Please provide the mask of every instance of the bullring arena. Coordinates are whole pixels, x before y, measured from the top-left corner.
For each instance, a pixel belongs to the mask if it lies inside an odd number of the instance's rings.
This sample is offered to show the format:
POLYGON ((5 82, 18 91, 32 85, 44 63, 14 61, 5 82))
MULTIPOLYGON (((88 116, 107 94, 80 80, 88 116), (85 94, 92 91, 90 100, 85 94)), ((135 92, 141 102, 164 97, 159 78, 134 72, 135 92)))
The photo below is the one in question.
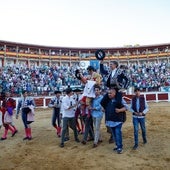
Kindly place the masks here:
MULTIPOLYGON (((18 129, 18 133, 12 138, 9 133, 6 141, 0 141, 0 169, 5 170, 13 169, 17 170, 48 169, 65 169, 63 170, 92 169, 106 170, 113 169, 125 169, 168 170, 170 166, 170 149, 169 145, 170 137, 170 128, 169 124, 170 118, 170 92, 166 91, 158 92, 153 91, 143 93, 149 104, 149 111, 147 114, 147 120, 146 124, 147 128, 148 143, 146 145, 142 145, 141 132, 139 137, 140 141, 138 150, 132 150, 133 144, 133 126, 131 120, 131 113, 127 111, 127 120, 123 126, 123 139, 124 149, 123 154, 117 154, 113 152, 114 144, 108 144, 109 135, 106 130, 103 118, 102 125, 102 136, 103 142, 96 148, 92 148, 93 142, 89 142, 85 145, 74 142, 72 131, 70 130, 71 137, 69 141, 67 141, 64 148, 59 148, 60 140, 61 139, 56 136, 55 131, 51 125, 51 116, 52 110, 46 107, 51 96, 46 96, 46 93, 41 96, 36 95, 35 99, 37 107, 35 110, 35 121, 32 125, 33 131, 33 139, 30 141, 24 141, 22 140, 24 133, 23 125, 20 116, 18 120, 14 119, 14 121, 18 129)), ((95 60, 94 53, 97 49, 89 49, 71 48, 65 47, 61 48, 57 47, 50 47, 26 44, 16 43, 12 42, 0 41, 0 59, 1 67, 8 65, 19 64, 28 66, 35 65, 35 66, 44 65, 50 66, 55 65, 59 66, 63 65, 70 66, 76 66, 82 61, 95 60)), ((105 61, 108 65, 110 60, 116 60, 123 64, 135 63, 161 62, 170 63, 170 44, 163 44, 161 45, 157 45, 133 47, 121 48, 104 49, 107 54, 105 61)), ((127 98, 131 99, 133 92, 125 95, 127 98)), ((1 128, 0 134, 2 137, 3 128, 1 128)), ((82 135, 80 134, 78 139, 82 140, 82 135)))

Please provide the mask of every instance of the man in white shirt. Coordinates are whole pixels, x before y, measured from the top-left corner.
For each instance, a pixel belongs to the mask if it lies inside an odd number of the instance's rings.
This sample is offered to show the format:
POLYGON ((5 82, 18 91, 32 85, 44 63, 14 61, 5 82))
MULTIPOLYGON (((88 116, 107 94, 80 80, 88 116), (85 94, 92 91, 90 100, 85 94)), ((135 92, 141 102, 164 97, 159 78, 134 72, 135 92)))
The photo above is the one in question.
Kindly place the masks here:
POLYGON ((62 129, 61 140, 60 147, 64 147, 65 135, 67 130, 67 126, 69 123, 69 125, 74 132, 74 137, 76 142, 80 142, 78 138, 78 134, 76 126, 75 115, 75 110, 77 105, 76 102, 73 97, 73 92, 71 88, 67 88, 65 91, 67 96, 63 97, 62 104, 63 113, 62 111, 63 126, 62 129))

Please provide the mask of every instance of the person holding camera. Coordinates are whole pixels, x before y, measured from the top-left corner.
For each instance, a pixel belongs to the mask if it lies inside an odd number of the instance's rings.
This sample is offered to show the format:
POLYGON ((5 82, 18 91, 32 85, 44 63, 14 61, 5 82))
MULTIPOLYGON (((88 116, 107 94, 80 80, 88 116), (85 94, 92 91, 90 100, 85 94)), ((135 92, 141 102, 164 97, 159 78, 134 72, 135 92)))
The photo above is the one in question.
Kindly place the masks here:
POLYGON ((75 141, 77 142, 81 142, 80 141, 78 138, 78 134, 76 126, 75 113, 77 105, 77 104, 73 97, 73 92, 71 88, 68 88, 65 90, 66 96, 63 97, 62 102, 62 117, 63 123, 61 136, 61 140, 60 147, 64 147, 65 135, 67 131, 67 127, 68 125, 73 129, 75 141))

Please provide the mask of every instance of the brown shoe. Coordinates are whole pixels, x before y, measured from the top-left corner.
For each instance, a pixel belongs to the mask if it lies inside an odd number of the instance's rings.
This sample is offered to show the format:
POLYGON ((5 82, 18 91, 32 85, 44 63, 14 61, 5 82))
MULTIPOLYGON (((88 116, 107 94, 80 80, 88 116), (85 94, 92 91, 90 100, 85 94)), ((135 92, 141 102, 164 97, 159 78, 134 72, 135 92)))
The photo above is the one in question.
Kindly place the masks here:
POLYGON ((93 148, 96 148, 98 145, 97 144, 93 144, 93 148))
POLYGON ((88 138, 87 141, 93 141, 95 139, 93 138, 88 138))
POLYGON ((84 140, 80 142, 84 145, 86 144, 86 141, 85 142, 84 140))
POLYGON ((102 140, 98 140, 98 144, 102 143, 104 141, 102 140))
POLYGON ((110 138, 109 140, 109 144, 114 143, 114 140, 110 138))

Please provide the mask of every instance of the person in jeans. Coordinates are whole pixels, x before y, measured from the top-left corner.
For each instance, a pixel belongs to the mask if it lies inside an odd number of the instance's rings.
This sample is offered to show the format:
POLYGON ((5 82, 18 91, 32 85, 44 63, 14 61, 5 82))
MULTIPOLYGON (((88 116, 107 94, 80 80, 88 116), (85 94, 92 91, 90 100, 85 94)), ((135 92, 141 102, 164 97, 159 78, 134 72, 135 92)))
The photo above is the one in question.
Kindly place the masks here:
POLYGON ((78 138, 78 134, 76 126, 75 114, 75 110, 77 105, 76 102, 73 97, 73 92, 71 88, 67 88, 65 91, 67 96, 63 97, 62 104, 62 110, 63 108, 62 115, 63 124, 62 129, 61 140, 60 147, 64 147, 65 135, 67 131, 67 127, 68 125, 73 129, 75 141, 78 142, 80 142, 78 138))
POLYGON ((139 123, 141 128, 142 133, 143 143, 146 144, 147 142, 146 133, 145 120, 145 116, 148 111, 148 107, 147 103, 145 99, 140 93, 140 89, 138 88, 134 89, 135 95, 132 99, 130 107, 130 111, 132 112, 133 118, 134 135, 134 143, 135 143, 133 147, 133 148, 135 151, 138 147, 138 139, 139 123))
POLYGON ((128 108, 128 106, 125 101, 120 94, 121 93, 118 93, 116 88, 113 88, 111 87, 108 92, 109 93, 105 95, 101 101, 101 104, 105 110, 105 118, 106 126, 110 127, 114 136, 115 141, 116 143, 116 147, 112 150, 117 151, 118 154, 120 154, 123 152, 122 135, 122 127, 124 120, 124 114, 125 112, 128 108))
POLYGON ((100 129, 101 123, 103 117, 103 113, 101 104, 100 103, 103 97, 101 94, 101 90, 100 86, 96 85, 94 87, 95 94, 95 98, 92 101, 92 103, 90 107, 88 108, 91 110, 91 114, 93 119, 94 129, 95 130, 94 133, 94 141, 93 148, 97 147, 100 142, 102 142, 100 129))
MULTIPOLYGON (((105 84, 107 88, 116 88, 117 97, 119 95, 121 97, 123 95, 121 91, 124 91, 124 89, 127 89, 130 83, 130 81, 129 77, 126 72, 127 69, 126 68, 125 70, 126 66, 119 66, 119 63, 115 60, 110 61, 110 69, 105 69, 103 60, 101 60, 100 63, 100 72, 102 76, 107 76, 106 84, 105 84)), ((114 143, 115 139, 114 138, 114 134, 110 133, 109 143, 114 143)), ((106 94, 105 97, 105 103, 107 103, 108 94, 106 94)), ((112 132, 112 130, 110 130, 110 127, 107 127, 107 131, 112 132)))

